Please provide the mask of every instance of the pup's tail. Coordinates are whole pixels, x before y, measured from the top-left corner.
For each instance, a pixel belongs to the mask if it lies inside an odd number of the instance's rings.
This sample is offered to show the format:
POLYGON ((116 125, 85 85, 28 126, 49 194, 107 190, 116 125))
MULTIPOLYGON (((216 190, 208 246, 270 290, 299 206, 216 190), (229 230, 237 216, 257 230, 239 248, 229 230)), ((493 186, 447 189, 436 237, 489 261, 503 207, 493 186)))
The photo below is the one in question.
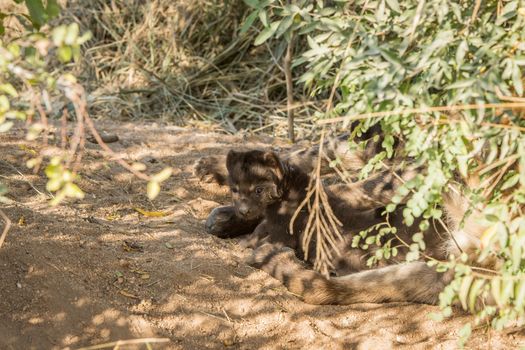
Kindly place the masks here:
POLYGON ((429 267, 423 262, 416 262, 394 265, 333 278, 327 278, 316 272, 305 268, 297 259, 291 249, 281 249, 274 250, 270 247, 263 246, 255 251, 252 263, 279 280, 294 294, 301 296, 305 302, 312 304, 348 304, 368 302, 372 303, 389 302, 416 302, 433 304, 437 302, 439 294, 446 284, 442 274, 437 273, 433 268, 429 267))

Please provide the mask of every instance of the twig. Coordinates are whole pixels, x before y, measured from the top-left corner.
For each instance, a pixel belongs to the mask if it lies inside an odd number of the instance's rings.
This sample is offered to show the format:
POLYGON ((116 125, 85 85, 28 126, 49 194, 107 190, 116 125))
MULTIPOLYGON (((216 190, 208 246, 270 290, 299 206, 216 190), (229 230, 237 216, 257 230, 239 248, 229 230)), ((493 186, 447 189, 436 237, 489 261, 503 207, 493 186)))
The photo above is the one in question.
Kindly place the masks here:
POLYGON ((172 341, 168 338, 138 338, 140 339, 120 340, 115 342, 111 342, 97 345, 79 348, 76 350, 92 350, 108 348, 112 347, 117 348, 123 345, 143 344, 154 343, 166 343, 172 341))
MULTIPOLYGON (((24 174, 18 170, 18 169, 8 162, 4 160, 0 159, 1 163, 2 162, 11 168, 19 174, 23 179, 26 183, 28 183, 31 188, 36 191, 39 195, 46 196, 48 196, 47 195, 40 191, 34 186, 32 182, 28 180, 24 174)), ((52 195, 49 196, 53 197, 52 195)))
POLYGON ((0 248, 1 248, 4 242, 8 232, 10 228, 12 223, 11 221, 5 214, 1 209, 0 211, 0 215, 4 221, 5 223, 5 225, 1 236, 0 237, 0 248))
POLYGON ((283 60, 283 65, 285 76, 286 81, 287 99, 287 107, 288 129, 288 135, 291 142, 293 143, 295 142, 294 123, 294 111, 292 107, 294 103, 293 98, 293 80, 291 66, 293 42, 293 33, 288 43, 286 53, 283 60))
POLYGON ((113 156, 115 161, 139 178, 146 181, 150 180, 149 176, 136 170, 126 162, 118 157, 117 157, 115 153, 110 147, 105 144, 100 135, 95 128, 93 122, 90 117, 86 115, 85 120, 87 124, 90 131, 97 142, 107 153, 113 156))
POLYGON ((481 0, 476 0, 473 12, 469 22, 469 25, 473 23, 476 19, 478 12, 480 8, 481 2, 481 0))

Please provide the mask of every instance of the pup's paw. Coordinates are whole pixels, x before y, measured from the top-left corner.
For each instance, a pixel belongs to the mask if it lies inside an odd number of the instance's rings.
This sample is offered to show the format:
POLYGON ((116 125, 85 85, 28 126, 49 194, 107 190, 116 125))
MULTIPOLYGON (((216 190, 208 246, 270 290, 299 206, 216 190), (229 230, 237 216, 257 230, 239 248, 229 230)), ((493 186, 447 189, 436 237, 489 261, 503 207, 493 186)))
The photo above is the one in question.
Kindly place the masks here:
POLYGON ((221 166, 221 157, 207 156, 209 157, 203 157, 196 161, 193 167, 193 174, 198 177, 201 181, 208 182, 216 182, 220 185, 224 185, 226 182, 226 175, 224 172, 223 166, 221 166))

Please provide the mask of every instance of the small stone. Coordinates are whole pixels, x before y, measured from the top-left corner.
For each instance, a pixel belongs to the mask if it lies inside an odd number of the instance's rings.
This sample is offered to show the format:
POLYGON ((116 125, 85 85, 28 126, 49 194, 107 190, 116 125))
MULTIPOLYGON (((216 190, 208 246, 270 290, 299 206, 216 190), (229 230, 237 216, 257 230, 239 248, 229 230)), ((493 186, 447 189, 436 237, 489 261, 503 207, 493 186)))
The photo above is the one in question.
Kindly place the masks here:
POLYGON ((21 289, 22 287, 21 283, 19 282, 16 283, 17 288, 21 289))

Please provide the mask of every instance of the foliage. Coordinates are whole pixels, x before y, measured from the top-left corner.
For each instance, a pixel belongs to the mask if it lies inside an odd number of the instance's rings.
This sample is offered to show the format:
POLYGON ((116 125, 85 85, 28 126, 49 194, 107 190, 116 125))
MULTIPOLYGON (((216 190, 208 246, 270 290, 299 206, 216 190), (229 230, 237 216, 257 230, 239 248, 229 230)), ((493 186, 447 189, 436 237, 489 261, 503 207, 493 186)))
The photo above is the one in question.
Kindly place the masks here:
MULTIPOLYGON (((521 215, 525 199, 525 136, 523 76, 525 61, 525 0, 477 2, 440 0, 417 1, 377 0, 359 0, 350 2, 296 1, 285 5, 272 1, 244 0, 253 9, 246 22, 247 26, 258 17, 265 29, 255 39, 255 44, 261 44, 272 38, 288 40, 292 33, 307 39, 308 47, 303 49, 294 64, 305 69, 299 80, 312 98, 322 98, 336 86, 336 98, 334 108, 326 113, 318 113, 318 118, 337 118, 319 122, 324 124, 342 120, 345 127, 352 121, 359 122, 352 132, 356 136, 374 124, 380 124, 384 134, 383 150, 359 174, 363 177, 385 166, 383 161, 396 155, 412 160, 427 170, 402 186, 386 212, 392 212, 398 204, 407 200, 403 213, 405 223, 411 226, 418 217, 421 232, 413 236, 407 260, 418 259, 424 246, 423 232, 433 220, 442 221, 441 203, 444 195, 459 176, 461 183, 479 181, 479 186, 460 189, 470 197, 470 212, 483 211, 478 223, 487 228, 482 238, 482 248, 473 259, 464 254, 443 262, 429 261, 441 271, 454 268, 456 277, 441 295, 440 302, 444 316, 450 315, 452 302, 459 301, 463 308, 476 314, 475 324, 479 324, 491 316, 493 328, 500 329, 514 320, 525 321, 525 218, 521 215), (495 257, 503 262, 491 272, 477 269, 475 265, 486 262, 495 257), (490 296, 495 300, 497 307, 479 305, 478 296, 490 296), (394 138, 402 139, 402 147, 395 148, 394 138)), ((380 239, 364 232, 354 240, 354 245, 380 244, 380 239)), ((380 253, 370 261, 397 254, 387 241, 380 253)), ((394 234, 396 230, 386 225, 379 230, 379 237, 394 234)), ((470 324, 461 333, 463 339, 470 334, 470 324)))
POLYGON ((28 14, 18 12, 12 13, 4 13, 0 12, 0 35, 5 34, 5 27, 3 23, 6 18, 10 16, 13 16, 19 19, 30 32, 34 29, 38 30, 46 23, 50 20, 58 16, 60 12, 60 7, 57 0, 47 0, 45 4, 42 0, 14 0, 15 3, 24 3, 27 9, 28 14))
MULTIPOLYGON (((86 94, 82 86, 71 72, 68 65, 72 61, 79 61, 81 54, 81 46, 91 38, 91 32, 81 34, 78 23, 57 26, 51 29, 38 31, 46 21, 58 14, 58 6, 55 0, 48 0, 45 7, 41 0, 25 0, 29 15, 16 14, 17 18, 21 16, 31 20, 31 28, 26 34, 8 41, 0 41, 0 132, 7 132, 12 128, 16 120, 25 120, 28 127, 26 140, 38 142, 39 150, 35 157, 27 161, 26 165, 37 173, 43 164, 48 179, 46 190, 54 194, 51 204, 56 205, 66 198, 83 198, 84 193, 75 183, 79 176, 78 171, 82 161, 87 129, 107 152, 112 152, 101 140, 88 113, 86 94), (52 121, 56 117, 62 118, 61 145, 50 141, 52 121), (71 140, 67 139, 66 123, 70 112, 76 120, 71 140)), ((116 161, 143 180, 148 181, 147 194, 150 199, 154 199, 160 191, 160 184, 171 175, 171 168, 167 168, 155 175, 149 176, 144 173, 145 166, 136 164, 130 165, 122 160, 116 161)), ((5 201, 6 186, 0 183, 0 201, 5 201)))

